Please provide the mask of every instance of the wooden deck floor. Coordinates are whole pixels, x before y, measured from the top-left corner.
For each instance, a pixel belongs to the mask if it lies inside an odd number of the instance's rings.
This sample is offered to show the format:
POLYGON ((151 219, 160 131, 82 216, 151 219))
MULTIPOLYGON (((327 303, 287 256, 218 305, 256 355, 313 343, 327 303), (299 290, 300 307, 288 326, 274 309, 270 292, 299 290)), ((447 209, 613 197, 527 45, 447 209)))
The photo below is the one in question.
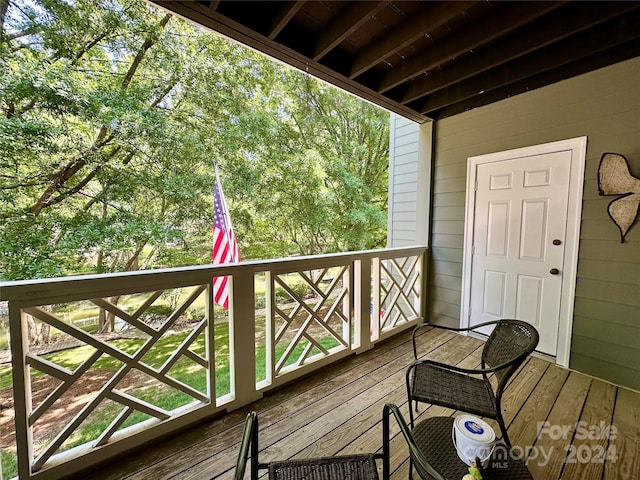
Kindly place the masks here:
MULTIPOLYGON (((381 420, 383 405, 388 402, 396 403, 408 419, 404 371, 412 359, 410 332, 405 332, 372 350, 291 385, 248 406, 183 433, 82 477, 88 480, 108 479, 199 480, 210 478, 224 480, 232 478, 244 420, 249 409, 258 411, 260 425, 260 461, 296 457, 308 457, 374 451, 381 448, 381 420)), ((640 394, 554 365, 540 358, 530 357, 505 392, 505 418, 512 441, 520 450, 529 452, 528 466, 536 480, 565 479, 640 479, 640 394), (600 427, 615 426, 615 435, 607 435, 600 427), (542 433, 538 434, 539 422, 548 422, 542 433)), ((421 337, 421 354, 442 361, 473 367, 479 364, 481 340, 432 329, 421 337)), ((407 450, 399 436, 395 436, 391 445, 392 479, 408 479, 407 450)), ((453 415, 455 411, 426 405, 420 408, 418 419, 434 415, 453 415)))

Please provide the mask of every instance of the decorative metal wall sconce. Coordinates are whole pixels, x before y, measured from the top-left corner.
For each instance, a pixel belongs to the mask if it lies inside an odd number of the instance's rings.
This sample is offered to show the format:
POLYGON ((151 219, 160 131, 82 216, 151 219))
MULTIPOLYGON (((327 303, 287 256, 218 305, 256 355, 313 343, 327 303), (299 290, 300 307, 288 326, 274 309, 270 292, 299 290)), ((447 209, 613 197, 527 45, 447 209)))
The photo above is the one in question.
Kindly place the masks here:
POLYGON ((609 203, 608 208, 609 215, 620 231, 621 237, 621 243, 624 243, 626 234, 637 219, 640 206, 640 179, 633 176, 630 172, 629 163, 623 155, 614 153, 604 153, 601 158, 598 173, 598 187, 600 195, 623 195, 609 203))

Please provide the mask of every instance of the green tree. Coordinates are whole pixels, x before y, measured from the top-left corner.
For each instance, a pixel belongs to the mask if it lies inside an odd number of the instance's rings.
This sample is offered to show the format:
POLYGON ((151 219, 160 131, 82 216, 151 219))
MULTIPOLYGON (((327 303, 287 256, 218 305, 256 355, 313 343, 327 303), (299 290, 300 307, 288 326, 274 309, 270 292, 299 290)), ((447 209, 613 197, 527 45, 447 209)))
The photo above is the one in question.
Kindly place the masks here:
POLYGON ((386 242, 386 217, 388 182, 389 136, 389 114, 379 108, 318 82, 311 82, 307 76, 293 84, 302 93, 295 118, 307 148, 317 152, 322 159, 325 174, 324 183, 328 193, 329 208, 333 213, 329 218, 330 245, 336 250, 357 250, 383 247, 386 242))
MULTIPOLYGON (((224 154, 225 170, 233 173, 233 198, 243 198, 254 214, 243 216, 242 232, 251 234, 252 246, 275 257, 296 254, 313 254, 383 247, 386 241, 386 221, 389 145, 389 113, 308 77, 300 72, 278 68, 269 91, 253 98, 252 108, 238 118, 237 124, 230 132, 244 148, 224 154)), ((262 64, 260 71, 275 67, 262 64)))
POLYGON ((203 98, 204 88, 193 88, 203 82, 215 82, 222 74, 218 64, 232 46, 181 21, 137 1, 123 3, 83 1, 11 2, 3 0, 2 59, 0 136, 2 179, 0 189, 4 278, 24 278, 59 275, 69 271, 83 271, 87 258, 92 258, 95 272, 136 269, 143 251, 149 246, 159 249, 166 239, 180 237, 185 225, 207 221, 209 205, 203 192, 212 184, 209 153, 202 138, 210 138, 212 128, 193 128, 195 104, 203 100, 216 105, 216 91, 203 98))
POLYGON ((47 277, 90 271, 103 272, 210 262, 210 227, 214 161, 218 164, 243 258, 263 258, 384 246, 388 147, 388 113, 193 26, 140 1, 0 0, 0 266, 3 279, 47 277))

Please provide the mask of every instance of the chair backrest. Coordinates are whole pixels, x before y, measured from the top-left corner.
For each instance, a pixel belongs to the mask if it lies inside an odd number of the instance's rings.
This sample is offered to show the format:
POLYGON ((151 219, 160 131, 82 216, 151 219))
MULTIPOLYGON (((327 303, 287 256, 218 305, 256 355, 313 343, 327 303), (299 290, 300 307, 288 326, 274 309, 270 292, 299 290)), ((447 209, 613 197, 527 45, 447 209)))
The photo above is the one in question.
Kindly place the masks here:
MULTIPOLYGON (((433 469, 426 459, 421 451, 414 441, 408 426, 398 408, 395 404, 386 404, 384 408, 383 419, 383 449, 386 453, 386 462, 390 457, 390 452, 389 447, 390 439, 389 416, 393 415, 400 429, 400 431, 408 446, 411 460, 413 465, 421 478, 427 480, 435 479, 438 480, 447 480, 443 476, 433 469)), ((385 465, 386 475, 384 478, 388 478, 390 474, 388 465, 385 465)))
POLYGON ((509 378, 529 355, 533 352, 539 341, 539 334, 533 326, 523 321, 507 319, 497 321, 495 327, 484 345, 482 353, 482 366, 492 368, 505 364, 505 367, 495 372, 498 382, 497 391, 502 392, 509 378))
POLYGON ((250 455, 251 461, 251 480, 257 480, 258 452, 258 420, 257 413, 253 411, 247 415, 245 423, 239 452, 236 465, 234 480, 242 480, 244 477, 247 461, 250 455))

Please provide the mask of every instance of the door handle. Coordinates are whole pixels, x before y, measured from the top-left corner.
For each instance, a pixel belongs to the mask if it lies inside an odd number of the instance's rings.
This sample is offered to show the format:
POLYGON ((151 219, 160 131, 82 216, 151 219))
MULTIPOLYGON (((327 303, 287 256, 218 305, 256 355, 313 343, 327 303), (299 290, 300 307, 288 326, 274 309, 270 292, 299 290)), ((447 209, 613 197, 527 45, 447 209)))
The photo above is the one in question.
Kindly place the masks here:
POLYGON ((559 274, 559 270, 556 268, 552 268, 549 273, 553 275, 557 275, 559 274))

